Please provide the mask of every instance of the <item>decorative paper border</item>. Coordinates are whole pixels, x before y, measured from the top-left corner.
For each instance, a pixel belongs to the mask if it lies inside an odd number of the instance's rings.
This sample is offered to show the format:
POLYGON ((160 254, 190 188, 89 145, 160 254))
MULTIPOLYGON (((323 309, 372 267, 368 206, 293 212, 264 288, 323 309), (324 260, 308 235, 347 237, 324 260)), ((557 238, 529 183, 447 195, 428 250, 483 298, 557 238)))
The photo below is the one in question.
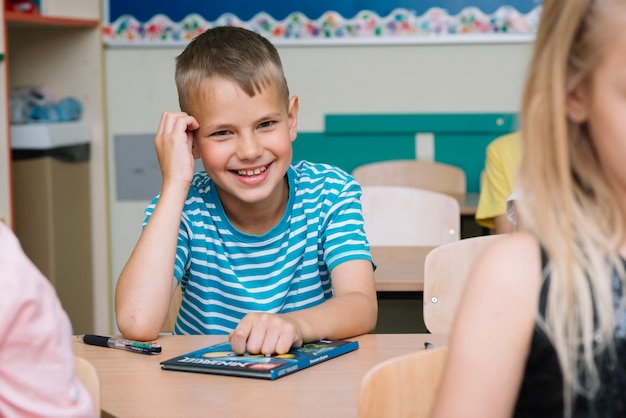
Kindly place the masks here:
POLYGON ((432 8, 419 17, 411 10, 400 8, 393 10, 389 15, 382 17, 371 11, 363 10, 350 20, 333 11, 326 12, 319 19, 313 20, 298 12, 294 12, 280 22, 262 11, 245 23, 233 14, 224 14, 215 21, 209 23, 199 14, 190 14, 179 22, 172 22, 166 15, 156 15, 147 22, 143 23, 128 15, 122 16, 115 21, 103 27, 104 44, 112 46, 134 45, 183 45, 208 28, 227 25, 246 27, 266 37, 277 45, 304 44, 347 44, 447 42, 504 42, 533 40, 542 6, 538 6, 524 15, 511 6, 502 6, 489 16, 475 7, 467 7, 455 16, 440 8, 432 8))

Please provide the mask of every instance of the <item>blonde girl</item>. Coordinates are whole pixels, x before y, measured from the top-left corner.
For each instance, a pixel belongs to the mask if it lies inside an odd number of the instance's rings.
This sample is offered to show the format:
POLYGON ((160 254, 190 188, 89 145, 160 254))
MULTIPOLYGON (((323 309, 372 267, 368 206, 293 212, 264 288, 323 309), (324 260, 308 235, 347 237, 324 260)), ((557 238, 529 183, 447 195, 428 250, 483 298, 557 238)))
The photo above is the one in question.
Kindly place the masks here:
POLYGON ((624 268, 626 247, 626 0, 545 0, 525 87, 521 111, 521 123, 524 151, 519 177, 520 199, 515 203, 525 230, 499 241, 477 260, 468 281, 451 336, 448 362, 433 415, 437 417, 543 416, 610 417, 626 416, 626 367, 626 315, 624 311, 624 268))

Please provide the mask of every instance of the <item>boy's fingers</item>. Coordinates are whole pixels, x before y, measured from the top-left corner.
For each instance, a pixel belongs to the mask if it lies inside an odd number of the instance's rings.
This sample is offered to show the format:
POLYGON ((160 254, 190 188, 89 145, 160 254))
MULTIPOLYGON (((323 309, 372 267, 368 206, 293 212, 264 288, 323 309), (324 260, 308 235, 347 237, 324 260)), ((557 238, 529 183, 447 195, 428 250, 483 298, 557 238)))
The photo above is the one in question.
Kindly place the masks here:
POLYGON ((276 354, 285 354, 290 350, 294 343, 295 336, 288 333, 284 333, 279 336, 275 349, 276 354))
POLYGON ((255 332, 252 322, 246 316, 244 318, 230 335, 229 337, 233 351, 238 354, 243 354, 247 351, 251 352, 249 344, 251 338, 253 338, 253 332, 255 332))
POLYGON ((272 355, 276 353, 281 354, 278 350, 278 344, 281 338, 282 333, 280 328, 274 327, 266 332, 265 336, 260 352, 266 355, 272 355))

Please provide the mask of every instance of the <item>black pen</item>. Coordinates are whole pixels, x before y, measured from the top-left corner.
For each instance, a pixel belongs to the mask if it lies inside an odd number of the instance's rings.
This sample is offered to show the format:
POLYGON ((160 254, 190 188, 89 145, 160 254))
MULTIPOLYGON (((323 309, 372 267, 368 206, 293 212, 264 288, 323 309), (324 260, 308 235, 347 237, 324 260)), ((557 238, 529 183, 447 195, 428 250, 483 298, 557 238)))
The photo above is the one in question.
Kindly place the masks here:
POLYGON ((155 354, 161 352, 161 346, 158 344, 149 342, 147 343, 134 341, 121 338, 110 337, 87 334, 83 336, 83 340, 86 344, 127 350, 143 354, 155 354))
POLYGON ((424 346, 426 350, 433 349, 434 347, 434 345, 432 343, 428 342, 424 342, 424 346))

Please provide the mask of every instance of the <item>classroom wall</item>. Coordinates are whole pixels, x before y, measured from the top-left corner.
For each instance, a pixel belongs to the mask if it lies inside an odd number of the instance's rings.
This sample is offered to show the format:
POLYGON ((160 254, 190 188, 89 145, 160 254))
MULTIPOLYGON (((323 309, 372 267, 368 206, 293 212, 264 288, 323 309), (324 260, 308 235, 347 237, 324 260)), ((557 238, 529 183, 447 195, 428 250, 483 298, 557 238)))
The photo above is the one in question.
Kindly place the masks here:
MULTIPOLYGON (((324 132, 324 115, 347 113, 502 113, 518 112, 522 86, 531 50, 531 43, 491 43, 487 44, 450 44, 327 46, 279 47, 291 93, 300 97, 299 131, 304 132, 324 132)), ((140 233, 144 210, 149 200, 121 201, 117 199, 116 179, 115 136, 153 135, 162 111, 179 109, 173 77, 175 56, 181 51, 182 47, 108 47, 105 51, 109 150, 111 238, 111 284, 112 288, 140 233)))

